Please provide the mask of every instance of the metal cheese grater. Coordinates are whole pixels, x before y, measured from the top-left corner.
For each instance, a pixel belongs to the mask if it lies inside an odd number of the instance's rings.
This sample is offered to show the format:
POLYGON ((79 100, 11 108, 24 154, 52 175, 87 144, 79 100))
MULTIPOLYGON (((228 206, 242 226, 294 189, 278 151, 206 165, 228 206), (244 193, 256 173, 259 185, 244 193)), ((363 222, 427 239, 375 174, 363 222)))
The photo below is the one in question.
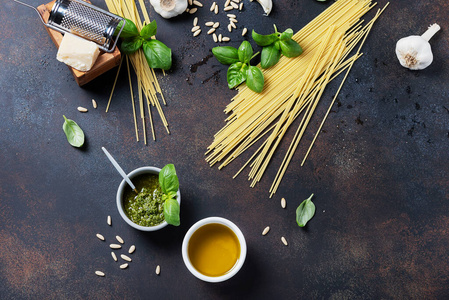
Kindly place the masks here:
POLYGON ((114 51, 118 37, 125 26, 122 26, 114 42, 113 36, 115 31, 118 26, 120 21, 126 22, 123 18, 108 12, 81 0, 56 0, 53 6, 47 24, 37 9, 32 6, 17 0, 13 1, 34 9, 39 15, 43 24, 48 27, 62 33, 71 33, 85 39, 96 43, 100 49, 106 52, 110 52, 114 51))

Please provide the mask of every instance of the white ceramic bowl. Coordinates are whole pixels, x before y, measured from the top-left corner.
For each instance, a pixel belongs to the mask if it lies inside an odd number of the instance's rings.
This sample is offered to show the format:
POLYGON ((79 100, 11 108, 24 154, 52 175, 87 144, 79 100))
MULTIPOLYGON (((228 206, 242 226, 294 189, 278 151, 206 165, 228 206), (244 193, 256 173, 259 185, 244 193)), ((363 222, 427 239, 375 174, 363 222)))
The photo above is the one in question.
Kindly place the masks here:
MULTIPOLYGON (((123 196, 124 190, 127 184, 125 180, 123 180, 119 186, 117 193, 116 200, 119 213, 126 223, 135 228, 142 231, 155 231, 165 227, 169 224, 165 221, 158 225, 154 226, 142 226, 135 223, 131 221, 124 211, 123 200, 123 196)), ((132 171, 128 175, 131 181, 135 177, 139 175, 148 173, 158 175, 161 169, 154 167, 142 167, 132 171)), ((177 194, 177 200, 180 205, 181 200, 181 196, 179 188, 177 194)))
POLYGON ((185 264, 188 269, 193 275, 202 280, 208 282, 221 282, 226 280, 232 277, 240 270, 244 263, 246 257, 247 249, 245 238, 239 228, 232 222, 226 219, 219 217, 208 217, 197 222, 189 229, 184 238, 182 246, 182 256, 185 264), (221 224, 226 226, 232 230, 236 235, 240 244, 240 254, 239 259, 235 266, 227 273, 225 275, 214 277, 204 275, 196 270, 192 264, 189 258, 188 253, 188 246, 190 239, 195 231, 201 227, 207 224, 212 224, 221 224))

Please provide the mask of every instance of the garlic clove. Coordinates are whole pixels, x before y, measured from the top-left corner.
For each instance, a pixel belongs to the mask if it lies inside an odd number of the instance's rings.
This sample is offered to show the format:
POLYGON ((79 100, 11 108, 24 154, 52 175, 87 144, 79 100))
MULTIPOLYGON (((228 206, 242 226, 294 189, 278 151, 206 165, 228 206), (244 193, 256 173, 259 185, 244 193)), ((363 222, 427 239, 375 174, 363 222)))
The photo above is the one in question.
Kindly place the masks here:
POLYGON ((272 9, 272 0, 257 0, 257 1, 262 7, 264 11, 266 16, 268 16, 270 13, 272 9))
POLYGON ((153 6, 154 10, 164 18, 168 19, 176 16, 183 13, 187 8, 188 4, 188 0, 150 0, 150 4, 153 6))

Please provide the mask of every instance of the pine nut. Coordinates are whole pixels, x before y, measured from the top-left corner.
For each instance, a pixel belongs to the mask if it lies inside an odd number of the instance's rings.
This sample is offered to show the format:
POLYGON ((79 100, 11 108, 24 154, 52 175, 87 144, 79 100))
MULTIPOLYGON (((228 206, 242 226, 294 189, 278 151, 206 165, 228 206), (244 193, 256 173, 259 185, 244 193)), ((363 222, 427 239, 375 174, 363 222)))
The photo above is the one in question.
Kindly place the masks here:
POLYGON ((229 25, 227 27, 229 32, 232 32, 232 28, 231 24, 227 24, 229 25))
POLYGON ((193 23, 194 28, 196 25, 197 27, 198 21, 198 17, 195 17, 193 23))
POLYGON ((232 23, 238 23, 237 19, 233 18, 231 18, 228 20, 232 23))
POLYGON ((230 0, 238 4, 239 2, 240 4, 240 0, 230 0))
POLYGON ((244 2, 240 3, 239 8, 240 12, 243 8, 243 3, 244 2))
POLYGON ((230 18, 236 18, 236 15, 234 14, 227 14, 227 17, 230 18))
POLYGON ((231 1, 232 0, 227 0, 224 5, 224 7, 230 6, 229 5, 231 1))
POLYGON ((218 38, 219 42, 222 42, 222 34, 219 34, 218 38))
POLYGON ((119 243, 124 244, 124 240, 119 236, 117 234, 116 238, 119 243))
POLYGON ((285 237, 281 237, 281 239, 282 243, 286 246, 288 246, 287 239, 286 241, 285 237))
POLYGON ((78 107, 77 110, 84 113, 88 111, 86 108, 82 107, 78 107))
POLYGON ((224 42, 229 42, 230 40, 230 38, 228 37, 223 37, 222 40, 224 42))
POLYGON ((216 4, 216 2, 213 2, 210 8, 210 11, 213 12, 215 8, 216 4))
POLYGON ((135 251, 136 248, 135 245, 132 245, 129 249, 128 253, 131 254, 135 251))
POLYGON ((219 7, 217 4, 214 9, 214 13, 217 14, 218 14, 219 10, 218 6, 219 7))
POLYGON ((95 273, 97 276, 104 277, 105 275, 106 274, 100 271, 95 271, 95 273))
POLYGON ((237 28, 235 24, 236 23, 231 22, 229 25, 233 28, 236 29, 237 28))
POLYGON ((234 9, 238 9, 239 7, 236 3, 232 2, 230 4, 234 9))
POLYGON ((195 37, 199 35, 201 33, 201 29, 198 29, 198 30, 194 32, 193 36, 195 37))
POLYGON ((215 23, 211 21, 210 22, 206 22, 205 25, 210 27, 214 25, 215 23))
POLYGON ((219 22, 215 22, 213 25, 213 28, 218 28, 220 24, 219 22))
POLYGON ((211 28, 207 33, 209 35, 215 32, 216 29, 215 28, 211 28))
POLYGON ((120 249, 121 247, 121 245, 117 244, 110 244, 110 248, 113 249, 120 249))
POLYGON ((245 36, 247 32, 247 28, 244 28, 242 31, 242 36, 245 36))
POLYGON ((108 216, 107 219, 107 223, 110 227, 112 225, 111 216, 108 216))
POLYGON ((216 44, 218 40, 216 33, 213 33, 213 39, 216 44))
POLYGON ((200 26, 196 25, 198 26, 193 27, 191 30, 191 32, 195 32, 200 29, 200 26))
POLYGON ((92 104, 95 110, 97 107, 97 103, 93 98, 92 100, 92 104))
POLYGON ((270 228, 268 225, 263 231, 262 234, 264 236, 269 232, 270 228))
POLYGON ((131 258, 123 254, 121 254, 121 258, 126 261, 130 262, 133 260, 131 258))
POLYGON ((192 14, 196 13, 198 9, 196 7, 194 8, 189 10, 189 13, 192 14))
POLYGON ((228 6, 223 9, 225 11, 229 11, 234 9, 232 6, 228 6))
POLYGON ((188 0, 189 7, 190 6, 194 5, 193 4, 193 0, 188 0))
POLYGON ((203 4, 200 2, 196 0, 194 0, 193 3, 195 5, 199 7, 203 7, 203 4))
POLYGON ((96 233, 96 237, 101 240, 104 241, 105 240, 104 236, 98 233, 97 235, 96 233))
POLYGON ((285 209, 286 205, 286 201, 285 198, 282 198, 281 201, 281 207, 285 209))
POLYGON ((158 264, 155 271, 155 272, 158 276, 159 275, 161 270, 160 266, 158 264))
POLYGON ((115 253, 113 252, 111 252, 111 255, 114 261, 117 261, 117 257, 115 253))
POLYGON ((126 263, 121 265, 120 264, 120 269, 126 269, 128 266, 128 264, 126 263))

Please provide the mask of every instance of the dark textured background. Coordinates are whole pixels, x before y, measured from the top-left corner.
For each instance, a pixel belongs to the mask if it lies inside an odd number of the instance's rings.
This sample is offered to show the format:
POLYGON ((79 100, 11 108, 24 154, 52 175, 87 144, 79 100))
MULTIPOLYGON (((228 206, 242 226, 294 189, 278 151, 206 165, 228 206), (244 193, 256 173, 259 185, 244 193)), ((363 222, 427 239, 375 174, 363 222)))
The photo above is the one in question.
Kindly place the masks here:
MULTIPOLYGON (((204 153, 213 136, 224 124, 223 109, 235 92, 226 88, 226 68, 211 57, 212 38, 204 33, 193 39, 190 31, 193 16, 186 15, 167 21, 160 18, 146 3, 151 15, 159 24, 158 38, 173 49, 174 65, 166 77, 159 77, 168 105, 164 108, 172 134, 166 135, 158 115, 154 114, 157 138, 146 146, 135 140, 128 84, 125 72, 121 74, 109 113, 105 109, 115 74, 111 71, 82 88, 78 87, 66 66, 56 60, 56 49, 33 11, 7 0, 0 1, 0 199, 0 295, 1 299, 44 298, 66 299, 135 298, 218 298, 381 299, 449 299, 449 192, 449 94, 448 50, 449 6, 445 1, 417 1, 395 0, 374 27, 363 50, 364 55, 355 65, 305 166, 301 168, 299 163, 337 87, 334 81, 325 93, 303 145, 299 148, 275 197, 268 200, 268 189, 292 137, 290 132, 259 185, 251 190, 244 174, 235 180, 230 178, 245 160, 241 158, 221 172, 204 162, 204 153), (121 179, 101 151, 104 145, 127 171, 145 165, 162 166, 168 163, 176 164, 181 183, 182 201, 180 227, 168 227, 157 233, 145 233, 134 230, 121 220, 115 205, 115 194, 121 179), (181 245, 184 234, 195 221, 208 216, 223 216, 235 222, 244 233, 248 246, 248 256, 243 269, 231 280, 216 285, 202 282, 189 273, 182 261, 181 245), (412 72, 400 66, 394 53, 395 43, 400 37, 423 33, 435 21, 443 28, 431 41, 435 59, 431 67, 419 72, 412 72), (135 244, 137 248, 129 268, 121 271, 110 256, 109 241, 117 234, 124 238, 127 246, 135 244), (86 147, 77 150, 69 145, 62 130, 63 114, 77 121, 87 136, 86 147), (295 223, 295 209, 311 193, 315 193, 316 215, 304 230, 295 223), (107 275, 104 279, 94 275, 96 269, 104 270, 107 275), (89 112, 83 115, 75 109, 79 106, 89 107, 89 112), (99 242, 94 235, 101 232, 109 242, 99 242), (267 224, 273 229, 263 238, 261 232, 267 224), (112 215, 113 227, 106 226, 106 215, 112 215), (281 196, 287 199, 287 210, 280 207, 281 196), (290 242, 287 248, 279 241, 282 235, 290 242), (91 108, 92 97, 100 104, 97 110, 91 108), (158 263, 162 269, 160 277, 153 272, 158 263)), ((272 15, 264 18, 259 3, 246 1, 230 45, 239 46, 242 26, 268 32, 274 22, 280 29, 299 29, 330 5, 311 0, 275 1, 272 15)), ((209 2, 197 13, 202 24, 210 19, 221 21, 225 33, 226 16, 222 13, 217 18, 209 12, 209 2)), ((105 8, 103 1, 93 0, 94 4, 105 8)))

